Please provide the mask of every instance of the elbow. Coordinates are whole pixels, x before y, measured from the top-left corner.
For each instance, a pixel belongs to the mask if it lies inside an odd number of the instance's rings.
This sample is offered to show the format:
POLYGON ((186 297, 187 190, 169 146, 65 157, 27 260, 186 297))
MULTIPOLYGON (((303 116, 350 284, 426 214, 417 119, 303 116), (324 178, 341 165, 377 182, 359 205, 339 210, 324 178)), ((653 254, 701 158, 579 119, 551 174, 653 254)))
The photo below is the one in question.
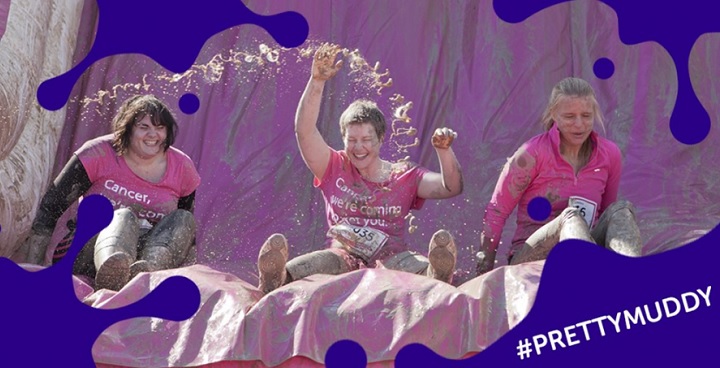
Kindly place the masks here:
POLYGON ((457 195, 459 195, 463 193, 464 189, 464 184, 462 178, 461 178, 459 182, 458 190, 456 194, 457 195))
POLYGON ((458 180, 456 185, 453 186, 454 191, 449 188, 447 189, 451 192, 451 197, 457 196, 463 193, 464 189, 464 183, 461 175, 458 180))
POLYGON ((463 193, 463 187, 462 185, 454 186, 449 186, 445 185, 444 188, 444 192, 441 196, 442 199, 446 199, 455 197, 463 193))

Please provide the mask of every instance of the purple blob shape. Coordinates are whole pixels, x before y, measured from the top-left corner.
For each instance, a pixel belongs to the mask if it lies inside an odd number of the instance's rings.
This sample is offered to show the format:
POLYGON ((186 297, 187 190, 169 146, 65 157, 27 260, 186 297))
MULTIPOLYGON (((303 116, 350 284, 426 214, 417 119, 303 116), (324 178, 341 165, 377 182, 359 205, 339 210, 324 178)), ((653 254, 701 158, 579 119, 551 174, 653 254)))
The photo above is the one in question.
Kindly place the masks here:
POLYGON ((538 221, 544 221, 550 216, 552 208, 551 209, 551 204, 548 199, 539 196, 532 199, 528 204, 528 213, 533 220, 538 221))
POLYGON ((240 0, 216 0, 209 6, 188 2, 180 2, 173 0, 126 0, 122 1, 106 0, 97 0, 99 13, 98 27, 94 44, 88 54, 80 63, 64 74, 45 81, 38 87, 37 96, 40 105, 49 110, 57 110, 63 107, 67 101, 74 85, 83 72, 96 61, 109 56, 127 53, 136 53, 148 56, 167 69, 176 73, 182 73, 191 67, 205 42, 214 35, 229 28, 244 24, 254 24, 263 28, 281 45, 288 48, 299 46, 307 39, 309 27, 305 18, 297 12, 287 12, 266 16, 259 15, 251 11, 240 0), (128 19, 143 19, 150 16, 148 21, 143 21, 141 26, 128 26, 128 19))
POLYGON ((140 301, 125 307, 109 310, 95 309, 80 302, 75 295, 71 277, 72 268, 75 258, 84 244, 111 222, 113 209, 108 199, 98 195, 92 195, 83 199, 78 210, 78 220, 75 238, 66 256, 54 266, 35 272, 27 272, 6 258, 0 258, 0 279, 6 280, 0 284, 0 295, 9 298, 8 302, 0 303, 0 315, 4 339, 0 350, 3 366, 50 366, 95 367, 90 349, 104 329, 117 322, 136 317, 155 317, 177 321, 191 317, 199 309, 200 297, 199 289, 193 282, 183 277, 171 277, 167 279, 140 301))
POLYGON ((341 340, 332 344, 325 355, 325 365, 329 368, 339 368, 343 367, 354 368, 365 368, 367 365, 367 357, 365 352, 361 345, 354 341, 350 340, 341 340))
POLYGON ((593 70, 595 75, 600 79, 607 79, 611 77, 614 73, 615 68, 614 64, 610 59, 606 58, 600 58, 594 63, 593 70))
POLYGON ((720 224, 703 237, 682 247, 656 255, 639 258, 629 258, 593 244, 578 240, 570 240, 559 243, 550 254, 544 265, 538 292, 531 311, 521 322, 483 352, 463 360, 453 360, 441 357, 422 345, 416 344, 403 347, 396 358, 395 366, 399 368, 420 367, 483 367, 501 363, 526 367, 557 367, 580 366, 586 367, 685 366, 707 366, 716 348, 716 335, 720 325, 720 315, 716 310, 709 287, 720 283, 720 273, 707 271, 716 269, 716 261, 720 256, 720 224), (568 347, 553 350, 547 337, 553 330, 568 347), (547 346, 541 347, 539 356, 533 345, 533 336, 545 335, 547 346), (521 347, 527 339, 531 345, 529 353, 520 357, 521 347), (566 326, 576 344, 568 346, 565 333, 566 326), (671 313, 678 309, 678 314, 670 317, 663 309, 666 302, 671 313), (691 311, 684 310, 683 295, 692 292, 685 296, 691 311), (608 317, 619 320, 619 333, 608 317), (710 304, 703 299, 698 290, 708 295, 710 304), (642 314, 642 320, 631 321, 637 313, 642 314), (597 319, 586 324, 587 334, 581 324, 597 319), (667 272, 669 268, 680 272, 667 272), (632 319, 626 318, 626 310, 632 319))
POLYGON ((191 93, 187 93, 182 96, 179 101, 179 106, 182 111, 186 114, 194 114, 199 109, 200 103, 199 99, 196 95, 191 93))
MULTIPOLYGON (((619 36, 623 43, 629 45, 650 41, 655 41, 667 50, 675 64, 678 77, 678 93, 674 109, 670 119, 670 129, 674 137, 680 142, 688 145, 697 144, 706 138, 710 130, 711 124, 708 113, 700 103, 691 84, 688 65, 690 52, 698 37, 706 33, 720 32, 720 22, 716 20, 720 6, 720 2, 692 0, 664 2, 660 7, 656 1, 600 0, 615 10, 618 17, 619 36)), ((496 14, 506 22, 517 23, 546 8, 569 0, 494 0, 493 5, 496 14)))

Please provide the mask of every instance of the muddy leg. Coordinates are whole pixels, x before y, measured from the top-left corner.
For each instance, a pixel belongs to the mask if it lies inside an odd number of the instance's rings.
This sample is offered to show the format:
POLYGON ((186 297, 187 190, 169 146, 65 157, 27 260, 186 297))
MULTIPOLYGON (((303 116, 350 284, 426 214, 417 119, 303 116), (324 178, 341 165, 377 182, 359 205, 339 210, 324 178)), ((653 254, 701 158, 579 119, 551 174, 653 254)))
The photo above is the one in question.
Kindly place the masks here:
POLYGON ((97 289, 119 290, 128 282, 130 274, 130 266, 136 258, 139 233, 139 227, 135 216, 129 209, 123 208, 115 211, 111 223, 98 234, 96 243, 94 245, 94 262, 96 270, 95 285, 97 289))
POLYGON ((94 264, 94 245, 97 241, 98 235, 97 235, 90 240, 85 245, 80 251, 77 257, 73 266, 73 274, 78 275, 85 275, 89 277, 95 278, 96 274, 96 270, 94 264))
POLYGON ((316 274, 323 274, 336 275, 352 271, 358 268, 358 259, 345 250, 338 248, 332 248, 304 254, 293 259, 287 264, 286 268, 291 280, 296 280, 316 274))
POLYGON ((558 242, 569 239, 577 239, 595 243, 591 235, 587 224, 580 215, 577 209, 573 207, 568 207, 557 217, 533 233, 526 241, 524 246, 512 256, 511 263, 512 265, 528 262, 546 259, 549 253, 558 242))
POLYGON ((629 201, 623 200, 619 200, 610 205, 603 213, 594 229, 593 228, 592 234, 599 244, 620 254, 633 257, 637 257, 641 256, 642 250, 642 241, 640 232, 635 217, 635 208, 629 201))
POLYGON ((139 259, 131 265, 131 279, 141 272, 150 272, 178 267, 187 256, 189 248, 191 247, 195 234, 195 223, 194 216, 189 211, 178 209, 165 216, 161 221, 156 224, 146 237, 139 259))
POLYGON ((422 275, 427 275, 427 273, 429 262, 428 258, 416 252, 410 251, 404 251, 388 258, 382 262, 383 267, 388 269, 402 271, 422 275))

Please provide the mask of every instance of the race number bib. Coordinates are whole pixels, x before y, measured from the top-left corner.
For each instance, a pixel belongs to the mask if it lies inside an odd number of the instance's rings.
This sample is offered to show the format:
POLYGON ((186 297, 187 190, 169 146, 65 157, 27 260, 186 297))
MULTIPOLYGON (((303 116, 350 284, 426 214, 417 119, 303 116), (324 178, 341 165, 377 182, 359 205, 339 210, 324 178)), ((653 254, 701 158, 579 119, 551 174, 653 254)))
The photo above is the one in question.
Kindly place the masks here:
POLYGON ((574 207, 579 209, 580 214, 583 218, 590 228, 592 228, 597 207, 597 205, 594 201, 578 196, 571 196, 568 203, 570 207, 574 207))
POLYGON ((383 247, 387 241, 388 235, 379 230, 367 227, 362 227, 345 224, 336 224, 329 229, 327 235, 337 240, 346 247, 349 252, 361 258, 367 262, 377 253, 379 249, 383 247))

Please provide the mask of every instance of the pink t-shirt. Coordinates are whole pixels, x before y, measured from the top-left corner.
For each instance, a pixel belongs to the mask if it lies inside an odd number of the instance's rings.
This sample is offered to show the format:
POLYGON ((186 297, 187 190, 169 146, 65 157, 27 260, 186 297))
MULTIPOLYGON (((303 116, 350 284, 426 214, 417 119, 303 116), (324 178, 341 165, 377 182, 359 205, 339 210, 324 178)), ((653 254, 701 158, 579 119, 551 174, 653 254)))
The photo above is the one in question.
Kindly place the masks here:
POLYGON ((346 223, 357 226, 368 227, 382 231, 389 236, 387 244, 370 260, 382 259, 409 249, 405 239, 405 216, 413 209, 420 209, 425 201, 417 195, 420 181, 428 170, 414 164, 406 162, 394 163, 390 177, 386 182, 378 183, 365 180, 352 164, 344 151, 331 150, 329 163, 322 180, 314 178, 314 186, 321 189, 325 202, 327 219, 329 227, 339 223, 346 223))
MULTIPOLYGON (((178 208, 178 199, 190 195, 200 185, 200 178, 190 158, 181 151, 171 147, 167 151, 167 165, 165 175, 159 183, 150 183, 134 174, 122 157, 117 155, 111 144, 112 134, 99 137, 85 142, 74 154, 78 156, 92 185, 82 196, 99 194, 108 198, 115 210, 124 207, 130 208, 137 218, 147 220, 143 227, 153 226, 163 217, 178 208)), ((63 239, 70 242, 74 233, 68 226, 68 221, 76 219, 79 201, 73 204, 59 219, 51 239, 52 247, 48 247, 47 257, 51 257, 53 251, 63 239)))
POLYGON ((483 232, 487 238, 497 239, 500 235, 507 219, 517 205, 517 228, 512 240, 511 254, 520 249, 528 237, 543 225, 558 216, 568 205, 571 196, 577 196, 588 211, 588 219, 593 226, 598 218, 609 205, 616 201, 621 173, 622 157, 618 146, 594 132, 589 135, 594 145, 590 160, 576 176, 573 167, 560 155, 560 133, 555 124, 549 131, 534 137, 522 145, 514 156, 504 167, 484 215, 483 232), (551 214, 546 221, 534 221, 528 213, 528 204, 534 197, 545 197, 551 204, 551 214), (518 153, 523 151, 528 154, 519 157, 518 153))
POLYGON ((178 149, 171 147, 166 151, 167 157, 167 164, 164 176, 157 184, 145 180, 136 175, 127 165, 123 157, 117 155, 111 144, 112 135, 106 135, 88 141, 75 152, 82 163, 92 184, 85 196, 93 194, 100 194, 109 199, 115 209, 125 207, 130 209, 140 219, 145 219, 153 225, 178 207, 178 199, 189 195, 200 185, 200 178, 191 159, 178 149))

